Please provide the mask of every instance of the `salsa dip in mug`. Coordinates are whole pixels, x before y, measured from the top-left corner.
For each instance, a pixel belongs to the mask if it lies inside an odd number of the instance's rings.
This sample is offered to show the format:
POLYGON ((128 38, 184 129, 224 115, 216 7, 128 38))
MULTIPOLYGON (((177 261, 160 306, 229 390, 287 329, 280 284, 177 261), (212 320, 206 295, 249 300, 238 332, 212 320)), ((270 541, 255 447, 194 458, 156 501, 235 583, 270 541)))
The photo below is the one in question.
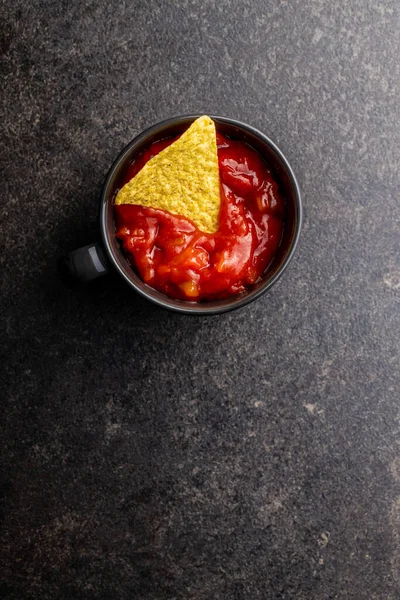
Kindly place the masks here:
POLYGON ((71 281, 88 282, 115 269, 136 292, 160 306, 180 313, 201 315, 222 313, 244 306, 266 292, 283 273, 294 253, 301 229, 302 211, 299 187, 288 161, 272 141, 257 129, 233 119, 192 115, 172 118, 151 127, 135 138, 119 155, 110 170, 103 189, 100 206, 100 224, 102 243, 89 244, 60 259, 59 267, 62 277, 71 281))

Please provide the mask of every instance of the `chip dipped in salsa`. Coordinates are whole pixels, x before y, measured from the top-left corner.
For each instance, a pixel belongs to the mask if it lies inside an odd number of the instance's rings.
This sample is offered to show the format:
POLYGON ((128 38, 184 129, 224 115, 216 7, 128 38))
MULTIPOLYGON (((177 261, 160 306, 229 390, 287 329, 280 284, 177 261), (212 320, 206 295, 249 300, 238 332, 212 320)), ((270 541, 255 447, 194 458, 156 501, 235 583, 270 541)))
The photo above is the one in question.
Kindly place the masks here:
MULTIPOLYGON (((255 284, 266 270, 278 248, 282 235, 285 204, 271 170, 258 153, 244 142, 228 138, 217 132, 215 137, 219 175, 219 217, 214 231, 203 231, 194 220, 161 208, 132 203, 115 203, 114 210, 117 237, 121 242, 126 256, 134 269, 145 283, 172 298, 193 302, 223 299, 241 293, 255 284)), ((176 142, 180 138, 169 138, 154 143, 129 166, 120 184, 122 191, 152 159, 176 142)), ((146 193, 151 195, 151 185, 146 193)))

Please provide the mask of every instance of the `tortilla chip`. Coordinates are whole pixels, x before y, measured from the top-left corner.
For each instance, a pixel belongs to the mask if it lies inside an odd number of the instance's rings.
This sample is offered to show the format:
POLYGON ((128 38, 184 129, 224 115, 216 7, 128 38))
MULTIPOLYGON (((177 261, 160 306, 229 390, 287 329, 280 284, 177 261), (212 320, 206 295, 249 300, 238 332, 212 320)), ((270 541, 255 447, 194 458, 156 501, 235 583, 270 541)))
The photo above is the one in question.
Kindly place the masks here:
POLYGON ((148 161, 140 171, 118 192, 115 204, 136 204, 157 209, 162 209, 174 214, 184 216, 192 220, 201 231, 212 233, 217 232, 219 225, 220 199, 220 186, 215 124, 208 116, 202 116, 193 122, 181 137, 148 161))

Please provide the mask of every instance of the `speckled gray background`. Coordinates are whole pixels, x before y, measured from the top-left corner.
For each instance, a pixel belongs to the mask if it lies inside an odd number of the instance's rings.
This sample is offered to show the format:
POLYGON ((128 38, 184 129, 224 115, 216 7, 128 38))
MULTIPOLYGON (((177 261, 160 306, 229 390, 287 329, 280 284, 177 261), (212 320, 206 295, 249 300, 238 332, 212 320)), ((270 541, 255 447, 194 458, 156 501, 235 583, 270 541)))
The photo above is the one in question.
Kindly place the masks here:
POLYGON ((400 471, 398 401, 398 348, 400 270, 398 255, 400 137, 399 133, 400 23, 398 0, 302 0, 286 1, 182 0, 178 1, 2 1, 2 92, 1 309, 3 317, 1 395, 1 513, 3 517, 0 598, 10 600, 232 600, 397 600, 400 596, 400 471), (121 148, 142 129, 166 117, 189 112, 205 112, 238 118, 262 129, 284 150, 298 177, 304 195, 305 220, 301 244, 289 270, 269 294, 237 313, 209 318, 178 316, 159 310, 134 295, 115 274, 79 291, 64 290, 55 273, 55 258, 98 237, 97 203, 107 169, 121 148))

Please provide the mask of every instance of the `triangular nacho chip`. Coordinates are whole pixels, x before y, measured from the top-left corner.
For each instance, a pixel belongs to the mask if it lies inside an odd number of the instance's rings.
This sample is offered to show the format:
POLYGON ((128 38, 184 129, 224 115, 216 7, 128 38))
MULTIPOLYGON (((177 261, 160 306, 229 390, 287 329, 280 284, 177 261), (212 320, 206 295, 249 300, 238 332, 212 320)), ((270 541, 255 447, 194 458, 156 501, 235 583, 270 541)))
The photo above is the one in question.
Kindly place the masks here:
POLYGON ((136 204, 157 209, 162 209, 174 214, 184 216, 192 220, 200 230, 210 233, 217 232, 219 225, 220 197, 220 187, 215 125, 209 117, 203 116, 193 122, 181 137, 148 161, 140 171, 118 192, 115 204, 136 204))

